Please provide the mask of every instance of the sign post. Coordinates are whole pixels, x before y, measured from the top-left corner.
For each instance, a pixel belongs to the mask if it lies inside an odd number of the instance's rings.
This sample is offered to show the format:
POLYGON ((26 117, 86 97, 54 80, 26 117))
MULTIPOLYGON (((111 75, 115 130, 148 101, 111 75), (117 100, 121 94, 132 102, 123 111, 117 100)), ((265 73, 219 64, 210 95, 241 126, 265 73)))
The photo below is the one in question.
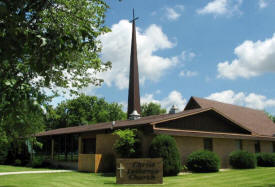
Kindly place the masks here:
POLYGON ((136 159, 117 159, 116 162, 116 183, 119 184, 162 184, 163 182, 163 162, 162 158, 144 158, 138 159, 140 158, 136 159))

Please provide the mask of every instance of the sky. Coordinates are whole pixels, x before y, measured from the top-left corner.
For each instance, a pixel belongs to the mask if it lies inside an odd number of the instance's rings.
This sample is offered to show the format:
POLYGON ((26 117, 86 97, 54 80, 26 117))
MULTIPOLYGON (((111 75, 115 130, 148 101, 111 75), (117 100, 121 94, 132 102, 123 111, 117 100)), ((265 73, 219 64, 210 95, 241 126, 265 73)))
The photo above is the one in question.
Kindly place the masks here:
MULTIPOLYGON (((88 95, 103 97, 109 102, 117 102, 124 105, 124 110, 127 110, 129 69, 130 62, 131 30, 132 9, 135 8, 135 15, 139 18, 136 22, 141 103, 154 102, 169 110, 174 103, 182 111, 190 97, 195 96, 267 111, 275 116, 275 89, 274 85, 275 71, 275 0, 197 0, 193 1, 187 0, 125 0, 121 1, 115 0, 105 0, 110 7, 106 14, 106 24, 112 31, 100 37, 103 47, 100 55, 102 60, 112 62, 112 69, 97 76, 104 79, 104 83, 99 87, 90 86, 81 91, 88 95)), ((65 97, 60 97, 53 101, 54 106, 65 97)))

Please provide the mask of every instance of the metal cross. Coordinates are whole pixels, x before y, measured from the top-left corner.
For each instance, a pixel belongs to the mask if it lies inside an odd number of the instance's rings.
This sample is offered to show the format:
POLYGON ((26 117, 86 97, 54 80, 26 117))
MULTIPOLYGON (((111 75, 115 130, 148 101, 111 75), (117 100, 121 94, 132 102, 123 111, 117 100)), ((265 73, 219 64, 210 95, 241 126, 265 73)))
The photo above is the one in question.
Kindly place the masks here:
POLYGON ((138 19, 139 19, 139 17, 135 17, 134 11, 134 7, 133 9, 133 19, 129 21, 131 22, 133 22, 138 19))
POLYGON ((121 162, 119 168, 117 168, 120 172, 120 178, 122 178, 122 170, 124 170, 125 169, 123 165, 122 166, 121 162))

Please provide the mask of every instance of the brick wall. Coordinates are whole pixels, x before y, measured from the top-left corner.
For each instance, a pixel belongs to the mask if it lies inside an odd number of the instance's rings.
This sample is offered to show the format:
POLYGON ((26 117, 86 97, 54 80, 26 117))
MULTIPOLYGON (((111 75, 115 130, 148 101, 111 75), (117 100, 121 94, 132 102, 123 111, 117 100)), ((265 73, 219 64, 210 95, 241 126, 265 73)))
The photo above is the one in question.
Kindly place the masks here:
POLYGON ((174 138, 175 138, 177 144, 181 157, 182 163, 184 164, 186 160, 188 155, 193 152, 198 150, 202 150, 203 148, 203 138, 191 137, 179 137, 175 136, 174 138))
POLYGON ((229 162, 229 156, 231 152, 237 150, 237 144, 236 140, 232 139, 213 139, 213 152, 214 152, 219 156, 221 163, 221 168, 226 168, 230 167, 229 162))
POLYGON ((272 151, 272 142, 264 141, 260 141, 261 151, 262 152, 268 153, 272 153, 273 149, 272 151))

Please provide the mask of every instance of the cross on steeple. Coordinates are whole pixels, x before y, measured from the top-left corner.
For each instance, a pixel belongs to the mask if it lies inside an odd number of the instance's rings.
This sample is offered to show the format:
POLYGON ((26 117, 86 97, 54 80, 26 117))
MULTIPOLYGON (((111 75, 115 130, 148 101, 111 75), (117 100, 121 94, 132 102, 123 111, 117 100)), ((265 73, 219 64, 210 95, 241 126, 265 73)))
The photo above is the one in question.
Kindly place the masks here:
POLYGON ((129 21, 131 22, 133 22, 138 19, 139 19, 139 17, 135 17, 134 11, 134 7, 133 9, 133 19, 129 21))

